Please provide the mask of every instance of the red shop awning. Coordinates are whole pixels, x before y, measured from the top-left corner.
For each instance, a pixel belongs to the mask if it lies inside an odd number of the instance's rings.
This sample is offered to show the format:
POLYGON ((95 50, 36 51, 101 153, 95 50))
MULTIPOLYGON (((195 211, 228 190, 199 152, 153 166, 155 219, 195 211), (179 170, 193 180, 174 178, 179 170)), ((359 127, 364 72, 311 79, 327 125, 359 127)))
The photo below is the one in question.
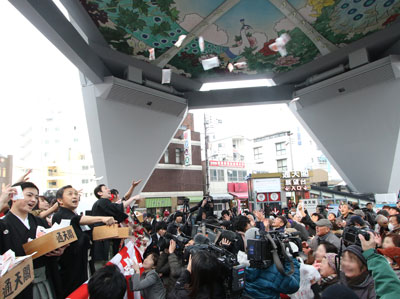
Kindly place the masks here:
POLYGON ((247 199, 248 197, 248 193, 246 192, 230 192, 230 194, 236 198, 243 199, 247 199))

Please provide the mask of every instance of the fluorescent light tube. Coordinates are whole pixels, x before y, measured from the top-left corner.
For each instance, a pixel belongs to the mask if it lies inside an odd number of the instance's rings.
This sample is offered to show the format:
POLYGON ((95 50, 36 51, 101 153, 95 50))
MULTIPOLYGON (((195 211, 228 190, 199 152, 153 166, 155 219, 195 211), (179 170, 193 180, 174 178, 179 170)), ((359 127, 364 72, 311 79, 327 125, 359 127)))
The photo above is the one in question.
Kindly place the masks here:
POLYGON ((264 86, 268 86, 268 87, 276 85, 273 79, 255 79, 253 80, 247 80, 231 81, 215 82, 203 83, 202 88, 201 86, 200 91, 204 91, 217 90, 225 89, 246 88, 264 86))

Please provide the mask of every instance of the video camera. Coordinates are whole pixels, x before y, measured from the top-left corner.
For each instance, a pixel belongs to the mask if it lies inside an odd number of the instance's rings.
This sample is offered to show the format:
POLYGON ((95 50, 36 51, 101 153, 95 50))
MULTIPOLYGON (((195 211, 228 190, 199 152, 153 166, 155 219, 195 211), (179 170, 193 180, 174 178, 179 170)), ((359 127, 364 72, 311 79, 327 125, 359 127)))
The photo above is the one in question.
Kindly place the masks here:
POLYGON ((174 240, 176 243, 176 249, 182 252, 185 247, 185 245, 192 239, 187 236, 182 234, 180 235, 174 235, 170 233, 167 232, 164 236, 167 241, 168 245, 170 240, 174 240))
POLYGON ((361 242, 358 236, 360 234, 368 241, 370 238, 369 232, 375 233, 372 229, 366 228, 361 228, 354 226, 346 226, 343 231, 342 237, 343 241, 346 246, 352 245, 356 245, 361 246, 361 242))
POLYGON ((185 256, 192 255, 201 250, 206 250, 215 256, 221 268, 224 279, 224 286, 226 294, 226 298, 240 298, 240 295, 244 289, 245 285, 245 266, 239 264, 236 255, 223 248, 217 246, 213 244, 194 244, 196 245, 187 246, 185 250, 185 256))
POLYGON ((295 243, 301 249, 301 240, 298 236, 299 232, 288 234, 273 231, 269 232, 259 231, 259 234, 256 234, 254 239, 247 240, 248 258, 250 263, 250 267, 265 269, 269 267, 273 264, 275 264, 279 272, 283 275, 289 276, 294 273, 294 265, 292 260, 288 255, 286 249, 288 248, 290 253, 293 254, 289 241, 295 243), (291 271, 285 273, 283 264, 285 261, 290 262, 291 271))

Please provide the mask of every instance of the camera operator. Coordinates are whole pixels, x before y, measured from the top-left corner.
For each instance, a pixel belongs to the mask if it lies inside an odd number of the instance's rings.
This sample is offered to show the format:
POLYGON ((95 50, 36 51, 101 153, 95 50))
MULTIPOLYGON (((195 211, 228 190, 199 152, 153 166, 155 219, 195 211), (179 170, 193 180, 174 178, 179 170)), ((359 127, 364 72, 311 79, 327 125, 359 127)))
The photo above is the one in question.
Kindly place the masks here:
POLYGON ((362 255, 367 261, 367 266, 368 270, 372 272, 372 276, 374 280, 375 288, 377 295, 382 299, 398 298, 400 291, 400 281, 386 260, 383 256, 376 253, 375 249, 377 244, 376 239, 373 233, 369 232, 370 237, 368 241, 361 235, 358 236, 361 242, 363 252, 362 255))
POLYGON ((221 213, 221 220, 226 221, 231 221, 231 216, 228 210, 223 210, 221 213))
POLYGON ((333 244, 338 250, 340 247, 340 239, 335 235, 331 232, 332 225, 330 221, 327 219, 322 219, 316 222, 316 236, 310 241, 309 246, 314 252, 318 249, 317 248, 321 241, 325 241, 330 243, 333 244))
POLYGON ((238 236, 238 239, 236 243, 235 241, 235 246, 237 250, 237 251, 241 251, 245 252, 246 247, 245 238, 245 232, 249 229, 251 228, 250 221, 246 216, 240 215, 235 219, 234 227, 235 231, 238 236))
POLYGON ((184 216, 182 212, 178 211, 177 211, 174 216, 174 221, 169 224, 168 223, 167 232, 173 235, 176 235, 178 232, 178 227, 182 227, 183 217, 184 216))
MULTIPOLYGON (((244 295, 254 299, 260 299, 271 298, 276 299, 280 298, 280 293, 287 294, 293 294, 300 288, 300 266, 297 260, 293 257, 289 257, 291 261, 287 260, 281 263, 285 272, 288 273, 291 267, 291 263, 293 263, 293 268, 294 272, 290 275, 285 275, 280 272, 274 261, 268 268, 254 268, 246 267, 246 279, 244 295)), ((256 228, 252 228, 246 232, 246 240, 255 239, 255 235, 260 231, 256 228)))
POLYGON ((215 256, 205 250, 199 250, 190 256, 186 270, 183 271, 174 288, 170 293, 167 298, 172 299, 207 298, 225 298, 225 294, 222 286, 223 280, 218 262, 215 256))
POLYGON ((195 222, 201 221, 207 219, 207 217, 215 215, 214 214, 214 205, 212 197, 207 196, 206 195, 200 203, 199 210, 199 211, 197 216, 195 220, 195 222))

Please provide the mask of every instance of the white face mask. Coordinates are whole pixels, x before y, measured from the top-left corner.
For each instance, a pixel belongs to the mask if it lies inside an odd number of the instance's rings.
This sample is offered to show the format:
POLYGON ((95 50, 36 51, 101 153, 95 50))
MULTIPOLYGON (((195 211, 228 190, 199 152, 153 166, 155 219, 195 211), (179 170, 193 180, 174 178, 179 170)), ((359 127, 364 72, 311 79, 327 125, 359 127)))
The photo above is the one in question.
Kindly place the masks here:
POLYGON ((388 224, 388 228, 391 232, 394 228, 394 227, 392 223, 390 223, 388 224))

